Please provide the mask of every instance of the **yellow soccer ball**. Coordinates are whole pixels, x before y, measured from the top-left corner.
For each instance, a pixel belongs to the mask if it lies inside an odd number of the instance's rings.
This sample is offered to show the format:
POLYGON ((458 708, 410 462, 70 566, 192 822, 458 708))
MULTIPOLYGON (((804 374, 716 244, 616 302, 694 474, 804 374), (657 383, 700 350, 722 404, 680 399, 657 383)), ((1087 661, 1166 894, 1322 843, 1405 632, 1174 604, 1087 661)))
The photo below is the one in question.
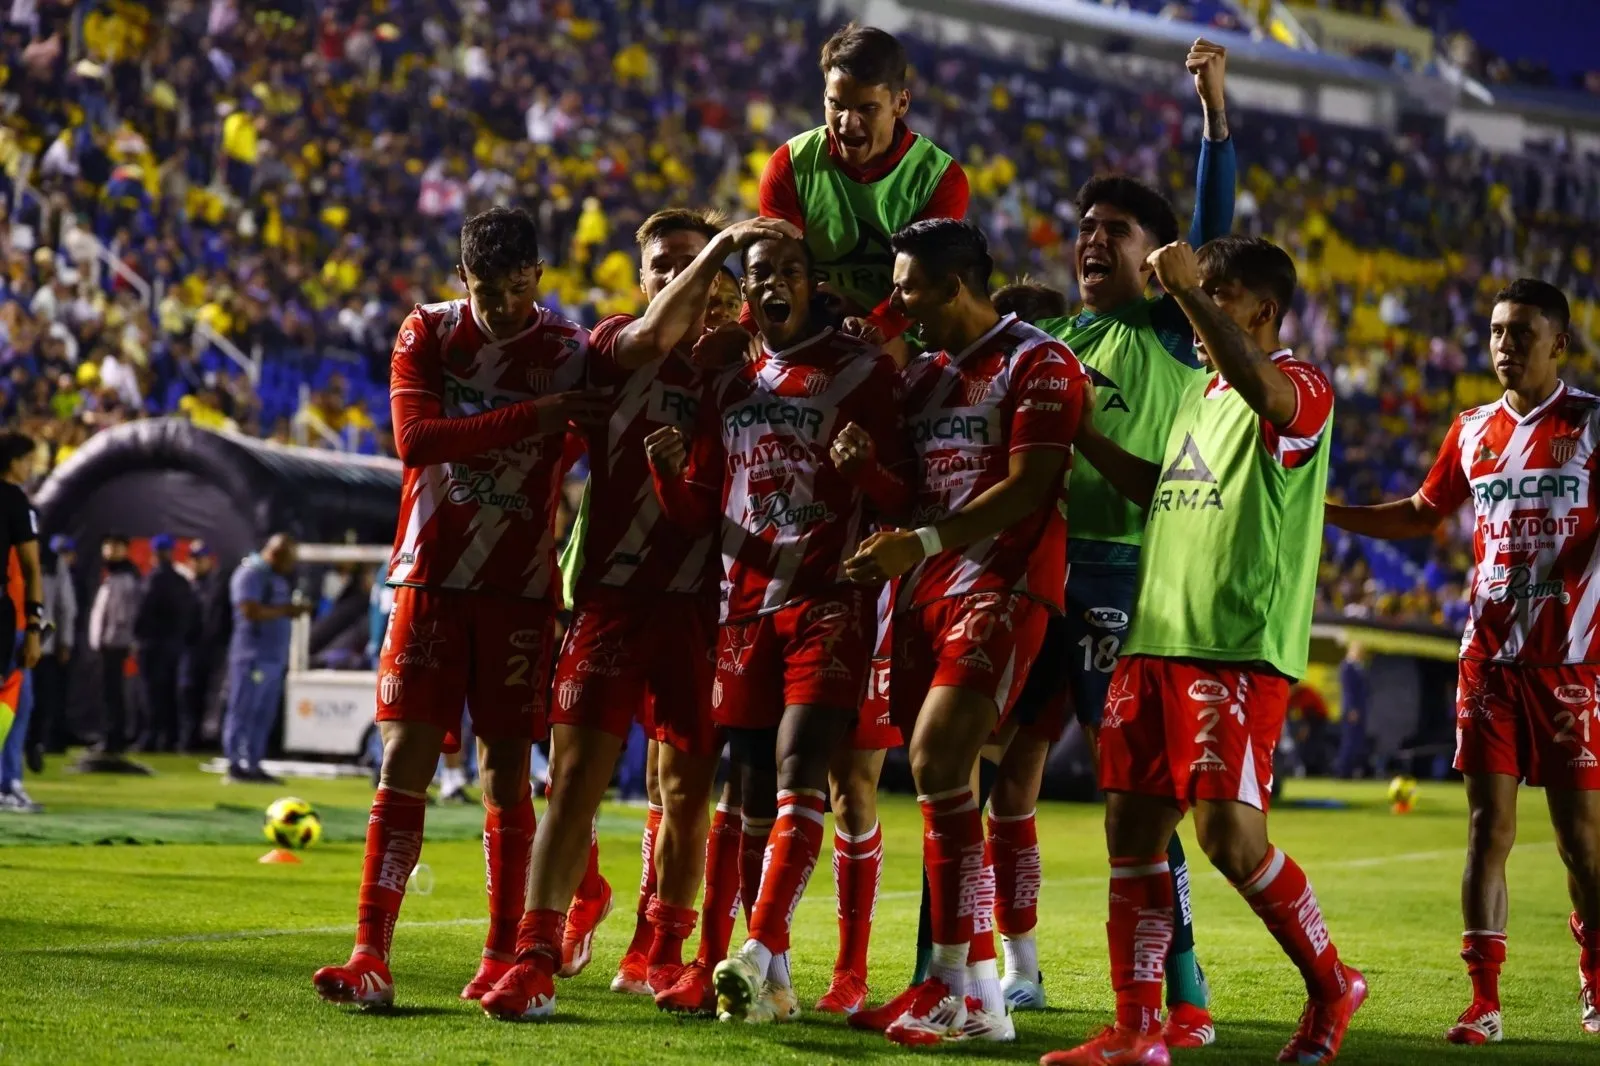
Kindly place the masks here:
POLYGON ((266 809, 264 823, 264 836, 278 847, 297 850, 311 846, 321 839, 322 825, 319 816, 311 804, 299 798, 285 797, 275 801, 266 809))
POLYGON ((1388 788, 1388 797, 1396 813, 1407 813, 1415 807, 1418 797, 1418 784, 1415 778, 1407 775, 1393 777, 1388 788))

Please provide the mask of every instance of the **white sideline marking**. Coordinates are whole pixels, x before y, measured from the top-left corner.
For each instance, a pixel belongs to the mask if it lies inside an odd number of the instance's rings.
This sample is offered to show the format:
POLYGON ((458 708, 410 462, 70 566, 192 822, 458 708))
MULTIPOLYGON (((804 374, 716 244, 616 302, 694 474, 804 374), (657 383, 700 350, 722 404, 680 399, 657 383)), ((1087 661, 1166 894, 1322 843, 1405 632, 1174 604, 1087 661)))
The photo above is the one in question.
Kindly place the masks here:
MULTIPOLYGON (((35 949, 42 953, 61 953, 132 950, 192 943, 208 943, 307 935, 350 934, 354 928, 352 924, 311 927, 236 931, 68 945, 35 949)), ((1394 863, 1430 861, 1443 858, 1463 857, 1464 847, 1355 858, 1335 863, 1319 863, 1312 869, 1363 869, 1394 863)), ((396 928, 441 928, 487 924, 487 917, 480 916, 440 920, 398 922, 396 928)), ((1102 875, 1045 880, 1042 887, 1089 886, 1106 884, 1106 877, 1102 875)), ((879 901, 921 898, 920 889, 879 893, 879 901)), ((1513 850, 1519 851, 1554 847, 1554 840, 1515 845, 1513 850)), ((1220 874, 1212 869, 1211 876, 1221 878, 1220 874)), ((802 904, 814 897, 808 896, 801 900, 802 904)))

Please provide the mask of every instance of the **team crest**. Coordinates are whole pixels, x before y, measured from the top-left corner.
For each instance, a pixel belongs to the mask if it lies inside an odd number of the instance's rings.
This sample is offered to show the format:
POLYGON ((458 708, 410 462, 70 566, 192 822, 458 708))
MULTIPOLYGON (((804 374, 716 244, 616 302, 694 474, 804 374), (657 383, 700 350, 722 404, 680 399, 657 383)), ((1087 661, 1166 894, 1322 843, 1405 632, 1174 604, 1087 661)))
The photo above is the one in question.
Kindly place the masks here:
POLYGON ((560 707, 563 711, 568 711, 575 705, 582 692, 582 683, 568 679, 563 681, 557 688, 557 700, 560 707))
POLYGON ((553 383, 554 374, 552 369, 547 367, 537 367, 526 370, 526 381, 530 391, 535 393, 542 394, 549 392, 553 383))
POLYGON ((723 698, 723 684, 720 678, 716 678, 712 687, 712 703, 714 708, 720 708, 723 698))
POLYGON ((1578 443, 1576 435, 1554 437, 1550 443, 1550 452, 1553 462, 1559 466, 1564 465, 1572 460, 1576 454, 1578 443))
POLYGON ((833 380, 830 375, 822 371, 813 369, 804 377, 803 386, 808 396, 815 397, 825 393, 831 385, 833 380))
POLYGON ((990 392, 992 380, 988 378, 963 378, 964 398, 968 407, 975 407, 980 405, 990 392))
POLYGON ((403 683, 402 678, 398 674, 388 673, 381 678, 379 688, 379 696, 382 703, 387 706, 392 705, 399 700, 402 691, 403 683))

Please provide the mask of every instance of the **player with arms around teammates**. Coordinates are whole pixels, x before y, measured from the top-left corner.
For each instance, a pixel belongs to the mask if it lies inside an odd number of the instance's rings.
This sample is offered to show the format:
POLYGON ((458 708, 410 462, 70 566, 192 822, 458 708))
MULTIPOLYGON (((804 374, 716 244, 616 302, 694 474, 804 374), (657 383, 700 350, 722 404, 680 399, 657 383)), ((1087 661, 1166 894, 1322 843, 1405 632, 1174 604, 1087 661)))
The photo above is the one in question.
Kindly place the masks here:
POLYGON ((604 395, 580 389, 585 373, 587 331, 537 304, 540 264, 535 221, 523 211, 495 208, 468 219, 461 229, 459 273, 469 298, 415 308, 400 329, 391 362, 391 399, 397 451, 404 466, 399 528, 387 578, 397 593, 380 654, 377 719, 383 740, 382 774, 369 819, 354 952, 346 964, 317 970, 313 983, 324 1000, 368 1006, 392 1003, 394 990, 387 959, 407 880, 421 853, 426 795, 442 749, 455 747, 465 704, 480 746, 490 922, 481 969, 462 996, 479 997, 513 955, 535 822, 529 780, 530 746, 545 726, 548 668, 558 594, 554 526, 564 442, 570 426, 599 423, 610 410, 604 395))
POLYGON ((501 1018, 542 1018, 555 1010, 554 976, 563 960, 565 918, 592 848, 592 822, 630 728, 649 697, 651 725, 660 744, 663 797, 668 797, 656 856, 661 874, 649 917, 655 933, 649 965, 652 985, 667 986, 681 967, 681 944, 693 928, 706 833, 706 812, 722 741, 710 721, 714 594, 708 583, 713 546, 710 536, 691 536, 665 519, 654 499, 643 441, 656 428, 692 424, 703 385, 690 348, 701 335, 709 296, 724 259, 758 239, 793 236, 792 226, 763 218, 720 231, 704 214, 680 209, 658 212, 640 226, 641 284, 648 302, 643 317, 615 316, 598 323, 589 340, 588 383, 616 397, 606 427, 590 434, 589 510, 573 617, 556 670, 549 808, 533 842, 525 913, 517 939, 517 962, 483 999, 484 1011, 501 1018))
POLYGON ((1496 295, 1489 335, 1494 371, 1505 392, 1501 400, 1457 415, 1421 488, 1409 499, 1365 507, 1328 504, 1328 522, 1354 533, 1388 539, 1423 538, 1469 501, 1474 514, 1474 564, 1459 665, 1456 768, 1465 775, 1470 815, 1462 900, 1464 926, 1461 952, 1473 985, 1473 1000, 1445 1036, 1450 1043, 1475 1045, 1503 1039, 1498 979, 1506 954, 1508 898, 1505 865, 1515 840, 1518 782, 1544 788, 1573 904, 1569 928, 1580 946, 1580 1021, 1585 1032, 1600 1033, 1600 720, 1600 651, 1595 622, 1600 603, 1600 525, 1594 475, 1600 434, 1600 398, 1566 386, 1557 376, 1569 343, 1569 302, 1558 288, 1534 279, 1519 279, 1496 295))
POLYGON ((1138 458, 1091 430, 1081 437, 1082 454, 1131 500, 1150 509, 1132 630, 1111 680, 1101 732, 1100 785, 1107 792, 1106 829, 1111 868, 1108 934, 1117 1023, 1082 1046, 1042 1057, 1043 1066, 1163 1066, 1171 1061, 1161 1024, 1163 974, 1173 933, 1175 898, 1165 848, 1186 809, 1194 807, 1199 845, 1259 916, 1304 977, 1309 1001, 1279 1061, 1314 1066, 1333 1061, 1352 1017, 1366 997, 1365 979, 1339 959, 1309 881, 1295 862, 1269 842, 1267 828, 1273 753, 1283 727, 1291 678, 1304 676, 1321 542, 1333 391, 1324 375, 1280 346, 1277 331, 1296 290, 1296 271, 1286 252, 1263 240, 1224 236, 1195 252, 1185 243, 1169 244, 1150 257, 1158 280, 1193 324, 1202 356, 1216 371, 1191 381, 1181 397, 1160 464, 1138 458))
POLYGON ((852 579, 872 584, 900 577, 894 616, 895 674, 890 694, 897 725, 910 732, 910 759, 924 819, 924 864, 928 874, 933 947, 928 977, 885 1033, 892 1042, 916 1046, 963 1039, 1012 1040, 1016 1035, 1001 992, 992 927, 993 872, 985 863, 982 817, 971 785, 981 750, 1007 714, 1041 645, 1048 615, 1062 610, 1067 526, 1058 504, 1080 419, 1089 398, 1088 380, 1070 350, 1047 334, 994 309, 987 287, 993 267, 984 235, 972 224, 946 219, 916 222, 893 237, 895 306, 920 325, 930 353, 913 360, 904 372, 907 417, 920 467, 917 497, 908 512, 893 512, 915 530, 874 533, 846 565, 852 579))
MULTIPOLYGON (((1110 676, 1133 614, 1145 517, 1139 508, 1119 496, 1092 464, 1078 462, 1071 469, 1066 500, 1069 535, 1066 610, 1049 621, 1045 643, 1020 697, 1015 717, 1023 724, 1006 749, 989 803, 989 833, 996 874, 997 920, 1006 961, 1003 982, 1008 1002, 1018 1009, 1039 1009, 1045 1001, 1034 937, 1040 864, 1034 813, 1050 746, 1064 734, 1068 713, 1078 717, 1094 753, 1110 676)), ((1133 454, 1152 462, 1159 459, 1184 389, 1196 376, 1192 328, 1172 294, 1146 295, 1152 275, 1149 254, 1178 238, 1177 216, 1161 192, 1132 178, 1118 175, 1093 178, 1078 193, 1079 232, 1074 247, 1074 267, 1084 305, 1077 315, 1038 323, 1073 349, 1096 387, 1094 422, 1096 429, 1133 454)), ((1236 161, 1225 114, 1225 49, 1203 39, 1195 41, 1185 61, 1204 111, 1190 239, 1195 246, 1227 233, 1232 225, 1236 161)), ((1167 969, 1167 1040, 1172 1047, 1203 1047, 1215 1039, 1204 977, 1195 957, 1187 862, 1176 833, 1167 848, 1179 916, 1167 969)))
POLYGON ((693 530, 721 529, 724 599, 712 705, 717 723, 727 727, 747 809, 776 782, 777 814, 745 945, 715 968, 713 979, 723 1013, 752 1022, 788 1021, 798 1014, 788 967, 790 920, 821 852, 828 763, 851 733, 867 678, 872 610, 864 591, 845 582, 841 566, 865 533, 867 498, 884 513, 901 510, 910 496, 895 366, 877 348, 824 325, 816 308, 811 254, 802 240, 759 241, 745 253, 744 296, 759 326, 762 358, 718 376, 703 399, 692 443, 676 428, 661 429, 648 440, 658 493, 667 516, 693 530), (834 442, 851 426, 873 440, 879 459, 845 473, 830 454, 834 442))

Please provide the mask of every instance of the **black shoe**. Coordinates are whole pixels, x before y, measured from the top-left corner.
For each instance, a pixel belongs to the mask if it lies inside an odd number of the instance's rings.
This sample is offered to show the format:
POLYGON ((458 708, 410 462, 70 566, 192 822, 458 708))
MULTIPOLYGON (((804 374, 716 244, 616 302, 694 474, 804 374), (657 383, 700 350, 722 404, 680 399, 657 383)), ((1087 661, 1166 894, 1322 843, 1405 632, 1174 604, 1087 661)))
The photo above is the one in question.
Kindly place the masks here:
POLYGON ((25 765, 29 772, 36 775, 42 773, 44 768, 44 752, 42 746, 37 744, 27 745, 25 756, 25 765))
POLYGON ((222 778, 224 784, 240 784, 257 783, 257 779, 241 767, 229 766, 222 778))
POLYGON ((260 768, 250 772, 250 779, 258 783, 277 785, 281 785, 285 784, 284 779, 273 775, 260 768))

